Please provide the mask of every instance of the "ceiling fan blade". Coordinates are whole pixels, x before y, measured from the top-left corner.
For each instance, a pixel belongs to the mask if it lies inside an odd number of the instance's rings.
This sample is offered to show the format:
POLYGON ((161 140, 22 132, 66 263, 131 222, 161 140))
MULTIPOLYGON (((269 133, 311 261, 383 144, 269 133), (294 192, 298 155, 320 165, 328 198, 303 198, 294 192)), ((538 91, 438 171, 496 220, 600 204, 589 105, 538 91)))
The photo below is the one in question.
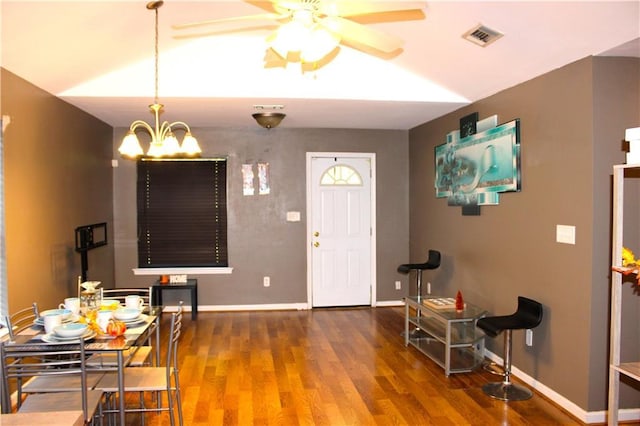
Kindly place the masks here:
POLYGON ((391 12, 415 10, 424 10, 426 7, 426 2, 414 1, 401 1, 397 2, 391 1, 362 1, 326 0, 320 3, 319 12, 328 16, 339 16, 344 17, 387 12, 391 12))
POLYGON ((173 29, 179 30, 198 27, 203 26, 234 22, 243 21, 277 20, 289 18, 290 14, 272 13, 249 15, 225 18, 202 21, 190 23, 173 25, 172 26, 173 29))
POLYGON ((338 35, 345 41, 365 45, 386 53, 392 52, 402 47, 405 42, 398 37, 391 35, 340 17, 328 17, 318 20, 322 25, 332 32, 338 35))
POLYGON ((302 9, 307 1, 305 0, 270 0, 271 4, 272 2, 273 9, 281 13, 291 12, 302 9))
POLYGON ((239 32, 254 31, 273 31, 279 27, 278 23, 273 23, 267 24, 259 23, 261 24, 244 26, 241 28, 224 28, 218 27, 205 31, 201 30, 197 32, 193 32, 172 35, 174 39, 188 39, 222 35, 227 35, 239 32))

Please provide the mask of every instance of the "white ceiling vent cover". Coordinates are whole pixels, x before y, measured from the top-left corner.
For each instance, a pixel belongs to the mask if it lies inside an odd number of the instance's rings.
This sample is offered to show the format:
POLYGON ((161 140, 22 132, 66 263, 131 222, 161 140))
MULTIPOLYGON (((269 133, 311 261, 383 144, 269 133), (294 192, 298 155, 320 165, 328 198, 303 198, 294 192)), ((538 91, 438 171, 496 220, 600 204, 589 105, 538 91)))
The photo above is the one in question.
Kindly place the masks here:
POLYGON ((494 42, 504 35, 498 31, 494 30, 483 25, 479 23, 479 25, 466 32, 462 37, 467 40, 482 47, 485 47, 490 44, 494 42))

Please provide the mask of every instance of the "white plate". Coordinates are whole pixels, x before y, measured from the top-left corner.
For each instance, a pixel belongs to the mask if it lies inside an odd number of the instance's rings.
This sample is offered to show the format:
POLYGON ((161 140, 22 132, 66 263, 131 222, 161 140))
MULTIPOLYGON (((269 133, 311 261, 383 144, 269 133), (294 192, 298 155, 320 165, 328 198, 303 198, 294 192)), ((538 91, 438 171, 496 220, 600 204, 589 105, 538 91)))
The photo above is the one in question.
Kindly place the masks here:
MULTIPOLYGON (((79 342, 79 337, 61 337, 51 333, 50 334, 46 334, 42 336, 42 341, 49 343, 60 343, 79 342)), ((96 335, 95 331, 91 330, 87 330, 87 331, 82 337, 85 341, 94 338, 96 335)))
MULTIPOLYGON (((72 314, 71 317, 62 320, 63 325, 65 323, 75 322, 79 318, 72 314)), ((44 326, 44 321, 43 317, 40 317, 35 320, 34 319, 34 324, 40 326, 44 326)))
POLYGON ((138 317, 130 320, 124 320, 120 321, 122 322, 128 327, 136 325, 143 324, 148 321, 148 316, 144 314, 140 314, 138 317))
POLYGON ((58 314, 62 315, 64 319, 66 319, 70 318, 72 314, 71 310, 67 309, 49 309, 51 310, 46 310, 42 312, 40 312, 40 316, 52 315, 53 314, 58 314))
POLYGON ((116 320, 125 321, 131 321, 135 320, 139 318, 141 314, 141 310, 133 308, 120 308, 112 312, 113 316, 116 320))

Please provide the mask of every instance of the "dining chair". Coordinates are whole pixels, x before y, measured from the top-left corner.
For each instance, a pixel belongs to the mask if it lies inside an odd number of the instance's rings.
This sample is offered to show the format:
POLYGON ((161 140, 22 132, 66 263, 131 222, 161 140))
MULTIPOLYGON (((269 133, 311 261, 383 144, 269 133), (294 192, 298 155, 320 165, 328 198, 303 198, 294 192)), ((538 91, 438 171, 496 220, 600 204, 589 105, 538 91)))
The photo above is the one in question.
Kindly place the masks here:
MULTIPOLYGON (((169 411, 171 426, 175 425, 175 415, 174 406, 177 406, 179 425, 183 425, 183 419, 179 379, 178 356, 178 344, 182 329, 183 302, 179 302, 178 311, 172 314, 168 339, 165 366, 147 367, 125 367, 124 372, 124 392, 138 392, 140 397, 139 406, 126 408, 125 412, 137 412, 142 414, 141 420, 144 425, 145 412, 156 412, 169 411), (153 394, 157 397, 155 401, 155 407, 146 407, 144 398, 147 393, 153 394), (162 399, 160 394, 166 393, 168 403, 166 408, 162 404, 162 399)), ((118 391, 118 378, 116 373, 106 373, 96 387, 106 393, 108 402, 118 391)), ((105 412, 114 412, 114 410, 105 410, 105 412)), ((124 399, 124 394, 118 396, 124 399)))
MULTIPOLYGON (((4 324, 7 328, 8 335, 10 341, 14 341, 16 336, 25 330, 34 326, 34 323, 39 316, 38 304, 34 302, 31 307, 21 309, 4 317, 4 324)), ((2 387, 2 403, 6 405, 10 404, 9 397, 9 389, 2 387)), ((22 378, 17 378, 17 393, 18 401, 20 401, 22 396, 22 378)))
MULTIPOLYGON (((24 394, 74 391, 78 388, 80 380, 79 376, 72 376, 60 377, 49 375, 36 375, 26 379, 21 376, 16 376, 17 407, 21 406, 24 394)), ((25 308, 6 317, 6 321, 8 328, 11 341, 14 341, 15 337, 29 328, 33 327, 35 320, 39 318, 39 312, 37 303, 33 303, 32 308, 25 308)), ((103 373, 98 371, 96 374, 89 374, 87 379, 89 388, 94 388, 103 373)))
POLYGON ((101 422, 102 418, 101 405, 103 394, 101 390, 91 389, 87 382, 87 373, 85 361, 85 352, 84 341, 77 343, 52 347, 47 345, 30 343, 18 344, 11 342, 1 342, 0 347, 0 355, 2 359, 2 379, 4 388, 9 389, 9 380, 14 379, 26 380, 34 377, 45 377, 64 382, 69 378, 79 378, 74 389, 62 392, 52 392, 33 394, 27 394, 16 412, 23 413, 38 413, 82 410, 84 423, 88 424, 93 423, 95 416, 101 422))
POLYGON ((16 335, 33 326, 35 321, 39 316, 38 304, 34 302, 31 307, 24 308, 4 317, 4 324, 6 325, 9 336, 12 341, 14 340, 16 335))
MULTIPOLYGON (((151 354, 154 347, 145 345, 146 346, 132 347, 123 351, 124 362, 126 366, 133 367, 152 366, 152 359, 151 354)), ((92 354, 87 360, 87 366, 92 368, 101 367, 114 367, 118 365, 117 356, 116 352, 102 352, 92 354)))
MULTIPOLYGON (((148 336, 142 341, 142 345, 130 349, 123 353, 128 366, 151 366, 153 358, 152 356, 153 350, 152 341, 157 325, 155 322, 148 329, 146 335, 148 336)), ((118 301, 121 306, 125 306, 126 297, 130 295, 138 295, 143 301, 143 306, 148 306, 150 310, 153 305, 152 294, 152 287, 146 288, 128 288, 100 289, 101 295, 101 300, 110 299, 118 301)), ((112 366, 117 365, 116 354, 114 353, 93 354, 86 363, 90 366, 112 366)))
POLYGON ((106 299, 110 299, 117 300, 123 307, 125 304, 126 296, 132 295, 136 295, 140 296, 143 300, 145 306, 152 306, 153 302, 152 297, 152 287, 148 287, 144 288, 126 288, 100 289, 101 295, 102 300, 106 299))

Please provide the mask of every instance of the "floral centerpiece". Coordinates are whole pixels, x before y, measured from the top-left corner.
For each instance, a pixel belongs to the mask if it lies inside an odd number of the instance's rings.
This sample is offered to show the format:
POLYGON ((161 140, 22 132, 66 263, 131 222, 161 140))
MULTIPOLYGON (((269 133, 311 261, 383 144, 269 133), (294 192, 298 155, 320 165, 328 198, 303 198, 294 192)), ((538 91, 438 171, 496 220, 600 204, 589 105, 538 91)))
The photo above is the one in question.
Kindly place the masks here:
POLYGON ((79 322, 87 324, 88 328, 95 332, 98 335, 106 335, 114 337, 120 336, 124 334, 126 330, 126 325, 124 322, 113 319, 110 319, 105 330, 98 324, 97 317, 97 310, 88 310, 85 315, 79 318, 79 322))
POLYGON ((634 253, 629 249, 623 246, 622 251, 622 266, 613 266, 612 270, 619 272, 625 275, 635 274, 638 283, 640 286, 640 260, 636 259, 634 253))

